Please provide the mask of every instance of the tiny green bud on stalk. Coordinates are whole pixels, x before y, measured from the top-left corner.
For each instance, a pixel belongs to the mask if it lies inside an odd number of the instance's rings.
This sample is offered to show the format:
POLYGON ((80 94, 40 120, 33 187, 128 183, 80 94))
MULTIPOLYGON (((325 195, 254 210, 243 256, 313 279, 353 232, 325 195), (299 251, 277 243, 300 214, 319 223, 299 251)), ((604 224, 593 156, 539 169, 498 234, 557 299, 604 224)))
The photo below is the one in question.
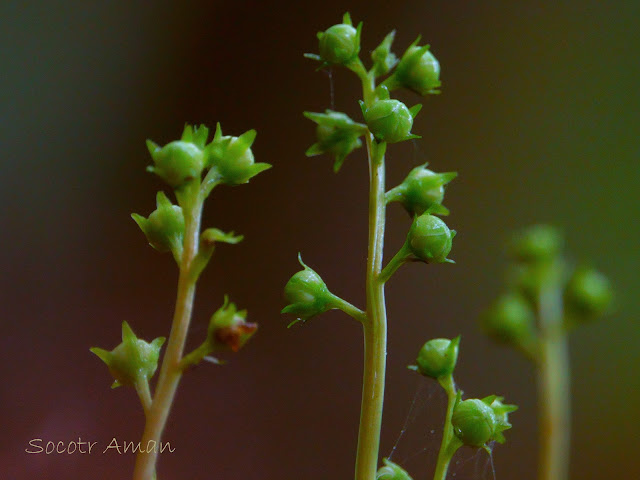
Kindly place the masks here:
POLYGON ((529 342, 535 337, 535 316, 528 303, 522 296, 514 294, 508 294, 502 296, 481 318, 481 326, 486 333, 497 342, 518 345, 523 345, 529 342))
POLYGON ((497 422, 493 409, 481 400, 477 399, 469 399, 460 402, 455 406, 452 417, 452 422, 455 434, 466 446, 480 447, 484 446, 494 435, 497 422))
POLYGON ((512 266, 510 271, 511 281, 516 289, 529 303, 535 309, 537 309, 540 295, 544 288, 559 288, 565 273, 566 266, 562 258, 558 256, 551 259, 530 263, 518 263, 512 266))
POLYGON ((419 104, 410 109, 403 103, 397 100, 389 99, 375 101, 376 102, 368 108, 361 102, 364 117, 369 129, 378 141, 390 143, 395 143, 413 138, 420 138, 410 133, 414 119, 421 107, 419 104))
POLYGON ((334 25, 323 32, 318 32, 320 58, 328 64, 332 64, 347 65, 357 58, 360 48, 360 40, 361 22, 356 29, 353 26, 348 13, 344 15, 343 23, 334 25))
POLYGON ((510 245, 510 253, 515 260, 525 263, 537 263, 550 261, 557 258, 562 248, 563 242, 562 234, 554 227, 547 225, 534 225, 523 230, 516 234, 513 238, 510 245))
POLYGON ((455 405, 451 421, 454 428, 454 433, 465 445, 480 448, 486 448, 486 444, 491 441, 497 441, 504 444, 505 439, 502 432, 512 427, 508 420, 508 413, 515 411, 518 408, 514 405, 506 405, 502 403, 503 397, 491 396, 483 399, 471 399, 459 401, 455 405))
POLYGON ((326 110, 325 114, 309 112, 304 112, 305 117, 313 121, 318 125, 316 130, 317 138, 317 143, 313 144, 306 152, 307 157, 327 153, 335 156, 334 172, 337 172, 340 168, 346 157, 354 150, 362 146, 362 141, 358 138, 367 132, 365 125, 355 122, 347 115, 343 113, 330 110, 326 110))
POLYGON ((376 480, 412 480, 412 477, 401 467, 387 458, 383 458, 384 467, 383 465, 376 474, 376 480))
POLYGON ((246 322, 247 310, 238 311, 234 303, 230 303, 226 296, 223 306, 211 317, 208 329, 207 341, 211 347, 211 351, 215 351, 227 349, 237 352, 255 333, 258 327, 257 324, 246 322))
POLYGON ((447 376, 452 374, 455 368, 458 356, 460 337, 458 336, 452 340, 443 338, 433 339, 425 343, 421 349, 416 360, 417 366, 409 368, 416 370, 422 375, 436 379, 447 376))
POLYGON ((592 269, 586 268, 579 268, 572 275, 565 289, 564 296, 564 303, 568 313, 574 318, 588 320, 592 319, 604 313, 610 305, 613 297, 613 292, 610 283, 606 277, 600 273, 592 269))
POLYGON ((205 155, 202 149, 197 145, 191 142, 183 141, 173 141, 161 148, 151 140, 147 140, 147 146, 155 165, 147 168, 148 171, 155 173, 168 183, 172 188, 179 188, 190 181, 200 177, 205 165, 205 155))
POLYGON ((442 215, 447 215, 450 211, 442 205, 445 192, 445 185, 447 184, 457 176, 457 172, 436 173, 426 168, 427 163, 413 169, 400 185, 390 190, 385 196, 387 203, 397 201, 401 203, 410 215, 421 215, 426 212, 442 215))
POLYGON ((220 125, 218 122, 215 136, 213 140, 206 148, 208 161, 207 166, 211 168, 216 174, 219 181, 228 185, 233 186, 247 183, 252 177, 272 166, 265 163, 255 163, 253 153, 251 148, 256 136, 256 130, 251 130, 246 132, 239 137, 223 136, 220 125))
POLYGON ((439 79, 440 71, 440 66, 438 61, 429 50, 429 45, 423 46, 417 46, 420 36, 405 52, 397 66, 393 75, 383 83, 391 90, 398 86, 409 89, 421 95, 435 94, 440 92, 436 89, 442 85, 439 79))
POLYGON ((450 253, 452 246, 452 240, 456 234, 455 230, 450 230, 446 224, 439 218, 429 214, 424 214, 415 218, 407 237, 407 245, 413 255, 424 262, 431 263, 440 263, 447 262, 451 263, 453 262, 445 257, 450 253))
POLYGON ((181 257, 185 227, 184 215, 181 207, 177 205, 173 205, 163 192, 158 192, 156 199, 157 208, 146 218, 138 214, 132 214, 132 217, 146 236, 149 243, 152 247, 161 252, 172 251, 178 260, 181 257))
POLYGON ((395 67, 398 62, 396 55, 390 51, 391 46, 395 37, 396 30, 394 30, 385 37, 378 47, 375 48, 371 54, 374 65, 374 74, 377 76, 385 75, 395 67))
POLYGON ((333 296, 320 276, 312 269, 303 263, 299 255, 299 262, 305 268, 292 276, 285 286, 284 292, 286 300, 290 303, 282 311, 282 313, 290 313, 299 317, 299 319, 306 320, 314 316, 334 308, 333 296))
POLYGON ((154 374, 157 368, 160 349, 165 340, 164 336, 157 338, 150 343, 137 338, 127 322, 123 322, 122 329, 122 342, 110 352, 96 347, 89 349, 107 365, 110 372, 115 379, 112 388, 123 385, 136 387, 142 382, 148 381, 154 374))

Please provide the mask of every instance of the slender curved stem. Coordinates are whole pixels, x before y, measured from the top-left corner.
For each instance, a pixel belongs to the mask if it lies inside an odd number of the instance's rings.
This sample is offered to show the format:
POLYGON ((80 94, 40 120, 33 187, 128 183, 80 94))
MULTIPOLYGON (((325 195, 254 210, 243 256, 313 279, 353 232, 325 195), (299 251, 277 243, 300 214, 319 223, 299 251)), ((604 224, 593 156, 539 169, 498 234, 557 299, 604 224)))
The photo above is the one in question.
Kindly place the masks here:
POLYGON ((389 262, 384 268, 381 272, 378 279, 382 284, 386 283, 389 279, 395 272, 402 265, 407 262, 408 257, 410 253, 405 242, 403 246, 389 262))
POLYGON ((144 381, 139 381, 135 386, 136 391, 140 399, 145 415, 145 417, 148 413, 152 403, 152 399, 149 385, 148 380, 145 379, 144 381))
POLYGON ((337 296, 332 294, 332 302, 335 308, 341 310, 348 315, 357 320, 364 323, 367 319, 367 314, 364 312, 347 301, 337 296))
POLYGON ((433 480, 445 480, 452 457, 461 445, 461 443, 454 435, 452 422, 451 422, 457 394, 452 374, 439 379, 439 382, 445 391, 447 395, 448 402, 442 440, 440 450, 438 455, 436 467, 433 480))
POLYGON ((133 480, 152 480, 155 476, 155 467, 157 460, 157 448, 148 449, 149 445, 154 445, 159 447, 161 438, 175 395, 182 374, 181 361, 192 312, 195 293, 197 276, 191 274, 192 261, 198 252, 201 217, 204 197, 200 192, 200 185, 195 185, 191 193, 185 192, 182 206, 185 216, 185 234, 183 254, 181 260, 176 303, 171 331, 161 368, 154 398, 149 411, 141 443, 141 450, 137 455, 133 480))
POLYGON ((538 365, 539 413, 540 457, 539 480, 567 480, 569 470, 570 432, 570 370, 567 339, 561 325, 563 313, 561 291, 556 285, 543 289, 540 295, 539 310, 541 333, 540 361, 538 365))

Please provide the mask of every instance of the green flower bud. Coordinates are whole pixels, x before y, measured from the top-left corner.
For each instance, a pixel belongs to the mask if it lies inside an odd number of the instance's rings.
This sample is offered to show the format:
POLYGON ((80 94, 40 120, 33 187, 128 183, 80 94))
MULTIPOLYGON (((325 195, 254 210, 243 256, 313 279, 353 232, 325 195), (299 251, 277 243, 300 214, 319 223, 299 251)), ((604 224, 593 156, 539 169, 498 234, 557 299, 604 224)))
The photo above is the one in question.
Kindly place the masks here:
POLYGON ((427 163, 413 169, 401 184, 387 192, 386 197, 387 203, 397 201, 401 202, 404 207, 410 215, 421 215, 426 212, 442 215, 448 215, 449 210, 442 205, 445 191, 445 185, 457 176, 457 172, 436 173, 426 168, 427 163))
POLYGON ((108 367, 110 372, 115 379, 112 388, 124 385, 137 386, 142 382, 148 381, 154 374, 157 368, 160 349, 165 340, 164 336, 157 338, 150 343, 137 338, 127 322, 123 322, 122 329, 122 342, 111 351, 95 347, 89 350, 99 357, 108 367))
POLYGON ((214 313, 210 320, 208 330, 207 341, 212 351, 217 351, 227 349, 237 352, 255 333, 258 327, 257 324, 246 322, 247 310, 238 311, 234 303, 229 303, 228 297, 225 296, 224 304, 219 310, 214 313))
POLYGON ((285 297, 289 304, 280 312, 293 314, 305 321, 314 316, 334 308, 333 300, 333 296, 320 276, 312 269, 303 263, 299 254, 299 262, 305 268, 293 275, 286 285, 284 291, 285 297))
POLYGON ((613 297, 613 293, 611 285, 607 278, 601 273, 589 268, 579 268, 572 275, 564 291, 564 303, 568 314, 577 319, 592 319, 606 312, 612 301, 613 297))
POLYGON ((256 130, 251 130, 246 132, 239 137, 223 136, 220 124, 218 123, 213 141, 206 147, 207 161, 207 166, 216 171, 219 181, 232 186, 247 183, 252 177, 265 170, 269 169, 271 165, 264 163, 254 163, 254 156, 251 148, 256 136, 256 130))
POLYGON ((429 214, 424 214, 415 218, 408 234, 407 241, 407 246, 413 255, 424 262, 433 263, 453 262, 446 258, 452 247, 452 240, 456 234, 455 230, 450 230, 446 224, 439 218, 429 214))
POLYGON ((418 371, 422 375, 436 379, 447 376, 452 374, 456 365, 459 348, 460 337, 458 336, 452 340, 441 338, 431 340, 425 343, 421 349, 416 360, 417 366, 411 368, 418 371))
POLYGON ((502 431, 512 428, 507 418, 509 413, 517 410, 517 406, 502 403, 503 398, 494 395, 480 399, 470 399, 463 401, 457 400, 451 420, 454 428, 454 433, 465 445, 479 448, 486 447, 486 442, 495 441, 502 443, 506 442, 502 431))
POLYGON ((200 177, 205 165, 205 154, 203 150, 209 130, 203 126, 197 128, 186 124, 181 140, 171 142, 162 148, 150 140, 147 140, 147 146, 155 165, 147 167, 148 171, 155 173, 166 181, 172 188, 178 188, 192 180, 200 177))
POLYGON ((440 66, 438 61, 429 50, 429 45, 423 46, 417 46, 420 36, 406 51, 402 57, 393 75, 385 84, 404 87, 417 93, 423 95, 439 93, 437 89, 441 84, 439 80, 440 66))
POLYGON ((520 263, 512 265, 509 273, 511 282, 524 299, 527 300, 533 309, 537 309, 542 289, 553 288, 559 288, 565 273, 566 268, 565 263, 562 258, 556 257, 556 258, 534 263, 520 263))
POLYGON ((454 428, 455 435, 467 446, 482 447, 494 436, 496 430, 497 420, 494 411, 491 406, 478 399, 469 399, 460 402, 455 406, 451 420, 454 428))
POLYGON ((317 143, 313 144, 306 152, 306 156, 313 156, 325 153, 331 154, 335 156, 334 171, 338 171, 347 155, 357 148, 361 147, 362 143, 359 137, 366 133, 366 126, 354 121, 347 115, 343 113, 330 110, 326 110, 325 114, 309 112, 304 113, 305 117, 317 123, 317 143))
POLYGON ((358 25, 357 29, 353 27, 348 13, 344 15, 342 24, 334 25, 323 32, 318 33, 320 58, 325 62, 329 64, 337 64, 346 65, 355 60, 360 50, 360 38, 361 24, 358 25))
POLYGON ((161 252, 172 251, 178 259, 181 255, 183 244, 183 240, 185 229, 185 222, 183 212, 180 206, 171 204, 171 202, 163 192, 158 192, 156 199, 157 208, 146 218, 134 212, 131 216, 143 232, 152 247, 161 252))
POLYGON ((410 133, 414 119, 422 105, 416 105, 410 109, 403 103, 397 100, 388 99, 376 101, 370 108, 366 108, 363 102, 361 105, 364 117, 369 129, 378 141, 390 143, 395 143, 413 138, 420 138, 410 133))
POLYGON ((385 37, 378 47, 377 47, 372 51, 371 56, 374 65, 373 66, 374 74, 377 76, 385 75, 395 67, 398 62, 396 55, 390 51, 391 46, 395 37, 395 29, 385 37))
POLYGON ((501 297, 481 318, 481 326, 486 333, 497 342, 516 345, 523 345, 530 342, 535 336, 535 316, 528 303, 521 295, 509 294, 501 297))
POLYGON ((412 477, 405 470, 395 463, 386 458, 383 458, 384 466, 379 469, 376 475, 376 480, 412 480, 412 477))
POLYGON ((510 253, 515 260, 527 263, 534 263, 547 262, 557 258, 562 248, 563 242, 562 234, 554 227, 547 225, 534 225, 523 230, 516 234, 512 240, 510 246, 510 253))

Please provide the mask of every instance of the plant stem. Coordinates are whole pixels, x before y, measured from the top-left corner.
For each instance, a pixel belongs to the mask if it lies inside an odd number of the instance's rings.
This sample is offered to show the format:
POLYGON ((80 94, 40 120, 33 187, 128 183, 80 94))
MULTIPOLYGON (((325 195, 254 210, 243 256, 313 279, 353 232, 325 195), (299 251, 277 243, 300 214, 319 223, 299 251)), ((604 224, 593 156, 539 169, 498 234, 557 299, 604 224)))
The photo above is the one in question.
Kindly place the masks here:
POLYGON ((176 303, 171 331, 161 368, 155 395, 147 419, 141 443, 141 450, 137 455, 133 480, 152 480, 155 476, 155 467, 157 460, 157 449, 153 448, 147 453, 150 442, 159 448, 160 442, 182 373, 181 361, 192 312, 197 278, 191 271, 192 262, 198 251, 201 215, 204 197, 200 192, 199 184, 191 191, 192 195, 186 194, 182 207, 185 215, 185 234, 183 254, 181 260, 176 303))
POLYGON ((136 392, 137 392, 141 402, 145 415, 148 415, 150 407, 151 407, 152 401, 148 380, 144 379, 146 380, 138 382, 135 386, 136 392))
POLYGON ((380 274, 379 280, 382 284, 386 283, 389 279, 395 272, 402 265, 407 262, 410 253, 406 243, 403 246, 389 262, 384 268, 380 274))
POLYGON ((434 475, 434 480, 445 480, 450 462, 453 456, 461 444, 454 435, 452 422, 451 422, 457 394, 452 374, 447 376, 437 379, 447 394, 448 402, 442 440, 434 475))
MULTIPOLYGON (((384 284, 379 278, 382 266, 386 207, 385 197, 385 172, 384 155, 386 148, 386 143, 377 144, 369 132, 366 137, 370 173, 368 254, 366 283, 367 305, 367 317, 363 323, 364 333, 364 366, 361 411, 355 473, 355 480, 374 480, 377 470, 384 395, 386 358, 386 311, 384 295, 384 284)), ((359 75, 362 81, 364 102, 369 106, 374 100, 375 79, 373 75, 359 75)))
POLYGON ((540 463, 539 480, 564 480, 568 479, 570 434, 570 382, 568 346, 567 340, 562 328, 562 301, 560 289, 554 285, 546 288, 540 293, 539 313, 541 328, 541 343, 538 382, 540 410, 539 426, 540 442, 540 463))
POLYGON ((332 300, 334 307, 341 310, 348 315, 357 320, 361 322, 367 322, 367 317, 366 313, 361 310, 345 300, 335 295, 331 294, 332 300))

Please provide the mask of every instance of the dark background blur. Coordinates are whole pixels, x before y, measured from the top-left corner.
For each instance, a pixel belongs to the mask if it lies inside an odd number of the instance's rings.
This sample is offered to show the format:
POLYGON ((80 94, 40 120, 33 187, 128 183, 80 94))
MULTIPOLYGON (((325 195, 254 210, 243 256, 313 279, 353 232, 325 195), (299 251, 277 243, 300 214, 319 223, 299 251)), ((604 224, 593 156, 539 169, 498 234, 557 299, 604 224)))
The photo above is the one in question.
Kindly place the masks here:
MULTIPOLYGON (((126 319, 143 339, 168 334, 177 278, 173 260, 150 249, 129 214, 152 212, 160 181, 143 170, 150 161, 144 142, 147 137, 163 144, 179 137, 184 122, 222 123, 226 135, 258 129, 255 157, 275 167, 244 186, 216 189, 206 207, 204 225, 240 232, 247 238, 239 246, 221 246, 199 286, 190 345, 202 341, 208 318, 227 293, 261 325, 258 336, 225 367, 204 365, 184 377, 164 438, 177 450, 161 457, 160 479, 352 479, 359 410, 362 342, 359 325, 335 311, 288 331, 281 310, 283 284, 298 269, 297 252, 320 273, 333 291, 361 306, 364 302, 367 169, 363 151, 350 156, 339 175, 333 175, 329 157, 305 158, 304 151, 314 140, 314 127, 300 112, 330 108, 330 78, 301 54, 317 51, 316 33, 339 21, 344 10, 363 23, 363 59, 393 27, 398 29, 394 50, 400 55, 420 32, 442 64, 443 95, 427 98, 413 129, 423 140, 389 147, 388 184, 395 185, 416 165, 428 160, 436 171, 459 171, 446 196, 450 226, 458 230, 452 253, 457 265, 410 265, 399 272, 387 289, 390 324, 387 389, 381 455, 389 455, 413 401, 423 413, 409 425, 393 456, 417 478, 431 478, 445 403, 436 385, 405 371, 426 338, 464 335, 456 379, 470 396, 500 393, 519 406, 506 445, 495 449, 497 479, 534 479, 537 452, 535 388, 532 367, 516 353, 491 345, 476 328, 477 314, 500 292, 503 282, 505 237, 515 228, 542 221, 563 226, 573 260, 588 260, 612 277, 618 293, 618 312, 575 333, 571 339, 574 395, 572 479, 640 478, 640 457, 636 452, 640 422, 638 302, 639 231, 639 2, 564 1, 560 2, 247 2, 3 2, 0 6, 0 140, 2 307, 0 414, 0 477, 8 479, 130 478, 134 458, 128 455, 28 455, 24 451, 30 439, 98 441, 103 448, 111 439, 138 440, 144 423, 137 399, 130 389, 110 390, 111 376, 88 347, 113 348, 120 340, 120 323, 126 319)), ((335 107, 357 116, 358 81, 349 72, 334 71, 335 107)), ((490 467, 483 454, 462 450, 453 468, 456 478, 491 478, 490 467)), ((394 253, 404 239, 409 220, 397 204, 388 211, 387 256, 394 253)), ((422 101, 414 95, 400 96, 410 104, 422 101)))

